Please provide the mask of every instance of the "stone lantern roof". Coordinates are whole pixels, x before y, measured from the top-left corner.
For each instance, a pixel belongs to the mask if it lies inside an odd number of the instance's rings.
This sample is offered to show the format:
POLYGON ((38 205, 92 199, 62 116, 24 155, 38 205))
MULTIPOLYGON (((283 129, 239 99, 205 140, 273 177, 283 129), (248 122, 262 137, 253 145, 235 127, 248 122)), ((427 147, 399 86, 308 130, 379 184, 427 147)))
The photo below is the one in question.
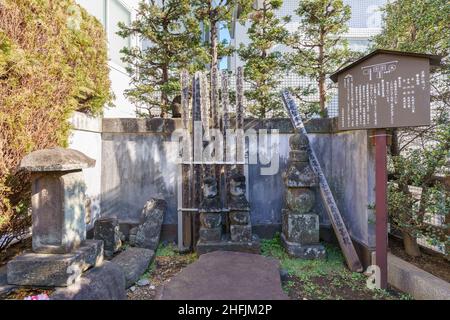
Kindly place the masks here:
POLYGON ((57 148, 39 150, 32 152, 23 158, 20 164, 20 168, 33 172, 63 171, 80 170, 84 168, 89 168, 95 166, 95 160, 76 150, 57 147, 57 148))

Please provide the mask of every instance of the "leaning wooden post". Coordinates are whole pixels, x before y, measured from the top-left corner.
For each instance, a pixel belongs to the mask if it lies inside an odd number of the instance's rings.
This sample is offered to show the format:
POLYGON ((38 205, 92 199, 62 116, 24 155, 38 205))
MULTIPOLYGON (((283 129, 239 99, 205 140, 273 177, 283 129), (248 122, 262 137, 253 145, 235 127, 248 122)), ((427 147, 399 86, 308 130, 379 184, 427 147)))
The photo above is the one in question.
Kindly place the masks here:
POLYGON ((183 151, 181 169, 181 190, 177 189, 179 193, 178 222, 183 227, 179 227, 179 231, 178 235, 179 239, 179 249, 182 250, 188 249, 192 246, 191 237, 191 213, 183 211, 182 209, 191 208, 191 192, 192 164, 191 142, 192 142, 189 123, 189 101, 190 97, 189 80, 189 75, 188 71, 184 70, 181 73, 181 114, 182 126, 184 131, 183 144, 183 151))
MULTIPOLYGON (((210 133, 210 128, 211 108, 210 97, 209 82, 206 73, 201 73, 201 85, 200 89, 201 93, 201 118, 203 126, 204 138, 206 141, 210 141, 211 136, 210 133)), ((203 173, 204 177, 209 176, 213 176, 212 168, 211 164, 203 164, 203 173)))
MULTIPOLYGON (((245 163, 245 147, 244 124, 244 116, 243 87, 243 71, 242 67, 238 67, 237 71, 236 80, 236 122, 235 126, 236 130, 236 161, 239 163, 245 163)), ((244 164, 237 164, 237 170, 240 174, 244 174, 244 164)))
MULTIPOLYGON (((202 100, 201 93, 201 72, 196 72, 194 76, 193 83, 192 116, 193 138, 192 148, 194 162, 193 169, 193 176, 192 185, 193 183, 191 198, 192 196, 192 208, 198 208, 202 199, 201 198, 201 189, 203 142, 202 113, 201 104, 202 100)), ((192 237, 193 245, 195 246, 198 240, 199 224, 200 226, 198 214, 194 214, 192 218, 192 237)))
POLYGON ((363 268, 352 242, 351 238, 348 232, 327 181, 322 169, 313 149, 312 148, 305 128, 297 107, 289 91, 285 90, 282 94, 283 100, 295 129, 306 136, 308 140, 308 151, 310 164, 319 179, 320 194, 329 217, 348 266, 351 271, 362 272, 363 268))
MULTIPOLYGON (((229 96, 228 77, 228 73, 224 69, 221 76, 222 110, 222 123, 223 145, 223 156, 224 162, 228 162, 228 158, 227 145, 227 132, 230 128, 229 109, 229 96)), ((229 187, 228 185, 229 181, 230 169, 230 164, 223 164, 221 170, 223 174, 222 195, 221 193, 223 206, 225 209, 227 206, 227 199, 229 187)), ((225 224, 227 233, 229 229, 228 220, 227 218, 225 224)))

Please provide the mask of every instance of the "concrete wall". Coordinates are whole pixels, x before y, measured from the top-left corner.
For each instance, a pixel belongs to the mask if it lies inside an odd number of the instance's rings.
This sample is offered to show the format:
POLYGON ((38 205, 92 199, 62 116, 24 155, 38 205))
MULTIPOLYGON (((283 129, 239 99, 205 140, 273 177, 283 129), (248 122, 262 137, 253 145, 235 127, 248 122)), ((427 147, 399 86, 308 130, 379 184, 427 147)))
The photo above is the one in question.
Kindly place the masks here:
MULTIPOLYGON (((176 188, 177 168, 175 161, 176 148, 165 143, 170 140, 170 134, 181 125, 178 120, 168 119, 104 119, 103 124, 102 166, 101 187, 102 192, 101 205, 103 215, 114 215, 124 222, 137 222, 142 208, 147 200, 152 197, 163 197, 168 201, 169 209, 163 224, 174 225, 177 221, 177 192, 176 188)), ((313 147, 318 157, 345 221, 354 240, 368 247, 374 247, 374 234, 373 213, 369 206, 374 204, 374 165, 373 150, 366 131, 337 132, 335 120, 316 120, 308 122, 307 127, 313 147)), ((284 206, 284 185, 282 175, 286 167, 289 150, 288 140, 293 131, 288 119, 266 120, 262 121, 246 119, 246 129, 279 129, 279 171, 274 175, 265 176, 260 174, 261 164, 246 165, 246 170, 248 193, 251 209, 252 222, 256 230, 269 230, 274 231, 280 229, 281 219, 281 210, 284 206)), ((315 209, 321 214, 321 225, 330 228, 329 220, 320 201, 315 209)))
POLYGON ((102 156, 102 119, 98 118, 90 117, 83 113, 75 112, 70 121, 73 127, 72 131, 69 138, 69 148, 81 151, 88 156, 96 160, 96 164, 95 167, 86 169, 83 170, 87 187, 87 195, 90 200, 90 206, 91 222, 88 226, 89 229, 93 224, 94 219, 100 216, 101 212, 101 205, 100 201, 101 195, 102 156))
MULTIPOLYGON (((70 140, 70 147, 81 151, 97 160, 96 168, 84 170, 88 187, 88 194, 92 199, 92 211, 95 216, 116 216, 124 223, 138 223, 141 211, 147 200, 153 197, 165 198, 168 203, 168 212, 163 223, 175 230, 177 221, 177 167, 176 160, 177 146, 168 143, 174 130, 180 127, 180 121, 175 119, 101 119, 91 118, 77 112, 71 120, 74 127, 70 140)), ((374 150, 367 131, 355 131, 337 132, 335 120, 326 120, 315 119, 306 124, 311 142, 324 171, 344 220, 353 239, 364 246, 370 248, 374 247, 374 213, 372 209, 375 195, 374 150)), ((288 119, 258 120, 246 119, 245 128, 270 130, 276 128, 279 132, 279 171, 273 175, 261 175, 260 169, 268 165, 256 164, 247 165, 245 169, 247 180, 248 196, 251 206, 251 216, 255 231, 263 236, 270 236, 281 227, 281 210, 284 206, 284 185, 282 175, 286 168, 289 151, 288 141, 293 129, 288 119)), ((320 200, 315 209, 321 216, 321 227, 332 229, 321 201, 320 200)))

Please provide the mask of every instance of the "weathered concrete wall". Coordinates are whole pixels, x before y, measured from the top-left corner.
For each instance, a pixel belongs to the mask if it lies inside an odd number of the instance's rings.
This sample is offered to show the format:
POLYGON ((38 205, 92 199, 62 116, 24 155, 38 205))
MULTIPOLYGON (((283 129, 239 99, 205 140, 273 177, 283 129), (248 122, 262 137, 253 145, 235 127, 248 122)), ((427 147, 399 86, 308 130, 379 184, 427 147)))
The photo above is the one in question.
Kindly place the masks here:
POLYGON ((75 112, 70 121, 73 127, 69 139, 69 148, 77 150, 96 160, 96 165, 92 168, 84 169, 83 171, 87 187, 86 195, 89 197, 90 203, 89 211, 90 209, 91 220, 90 224, 86 227, 90 228, 93 226, 93 222, 95 218, 100 216, 101 210, 100 198, 101 192, 102 158, 102 119, 98 117, 90 117, 83 113, 75 112))
MULTIPOLYGON (((168 202, 168 212, 164 221, 165 225, 175 225, 177 221, 177 165, 175 161, 177 149, 173 144, 167 144, 173 131, 180 126, 180 121, 175 119, 103 119, 102 128, 102 148, 101 155, 95 157, 101 164, 101 205, 102 215, 117 216, 121 221, 130 223, 137 222, 145 202, 152 197, 162 197, 168 202)), ((337 132, 335 120, 314 120, 307 123, 307 129, 310 134, 311 142, 329 182, 346 224, 353 238, 367 247, 374 247, 374 232, 373 213, 369 206, 374 204, 374 163, 373 150, 366 131, 337 132)), ((279 129, 279 171, 274 175, 262 176, 259 169, 268 165, 254 164, 246 166, 248 195, 251 206, 252 223, 256 229, 269 226, 272 230, 280 230, 281 210, 284 206, 284 185, 282 175, 286 167, 289 151, 288 141, 293 129, 288 119, 265 120, 247 120, 244 128, 263 129, 279 129)), ((320 213, 322 226, 329 226, 329 220, 320 201, 316 209, 320 213)))

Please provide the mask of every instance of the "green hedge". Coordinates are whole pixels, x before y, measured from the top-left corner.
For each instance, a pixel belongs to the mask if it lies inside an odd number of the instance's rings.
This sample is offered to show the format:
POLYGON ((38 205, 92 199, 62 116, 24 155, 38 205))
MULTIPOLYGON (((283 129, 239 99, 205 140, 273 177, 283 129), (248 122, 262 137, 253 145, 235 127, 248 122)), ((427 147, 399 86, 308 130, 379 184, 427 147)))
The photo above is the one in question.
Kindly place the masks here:
MULTIPOLYGON (((100 22, 90 15, 72 0, 0 0, 0 237, 11 232, 18 234, 30 223, 26 211, 29 194, 29 180, 26 173, 18 172, 16 168, 22 157, 33 150, 51 147, 58 145, 66 145, 70 127, 67 120, 75 110, 97 115, 101 113, 104 105, 111 101, 111 96, 105 32, 100 22)), ((6 245, 0 242, 0 249, 6 245)))

